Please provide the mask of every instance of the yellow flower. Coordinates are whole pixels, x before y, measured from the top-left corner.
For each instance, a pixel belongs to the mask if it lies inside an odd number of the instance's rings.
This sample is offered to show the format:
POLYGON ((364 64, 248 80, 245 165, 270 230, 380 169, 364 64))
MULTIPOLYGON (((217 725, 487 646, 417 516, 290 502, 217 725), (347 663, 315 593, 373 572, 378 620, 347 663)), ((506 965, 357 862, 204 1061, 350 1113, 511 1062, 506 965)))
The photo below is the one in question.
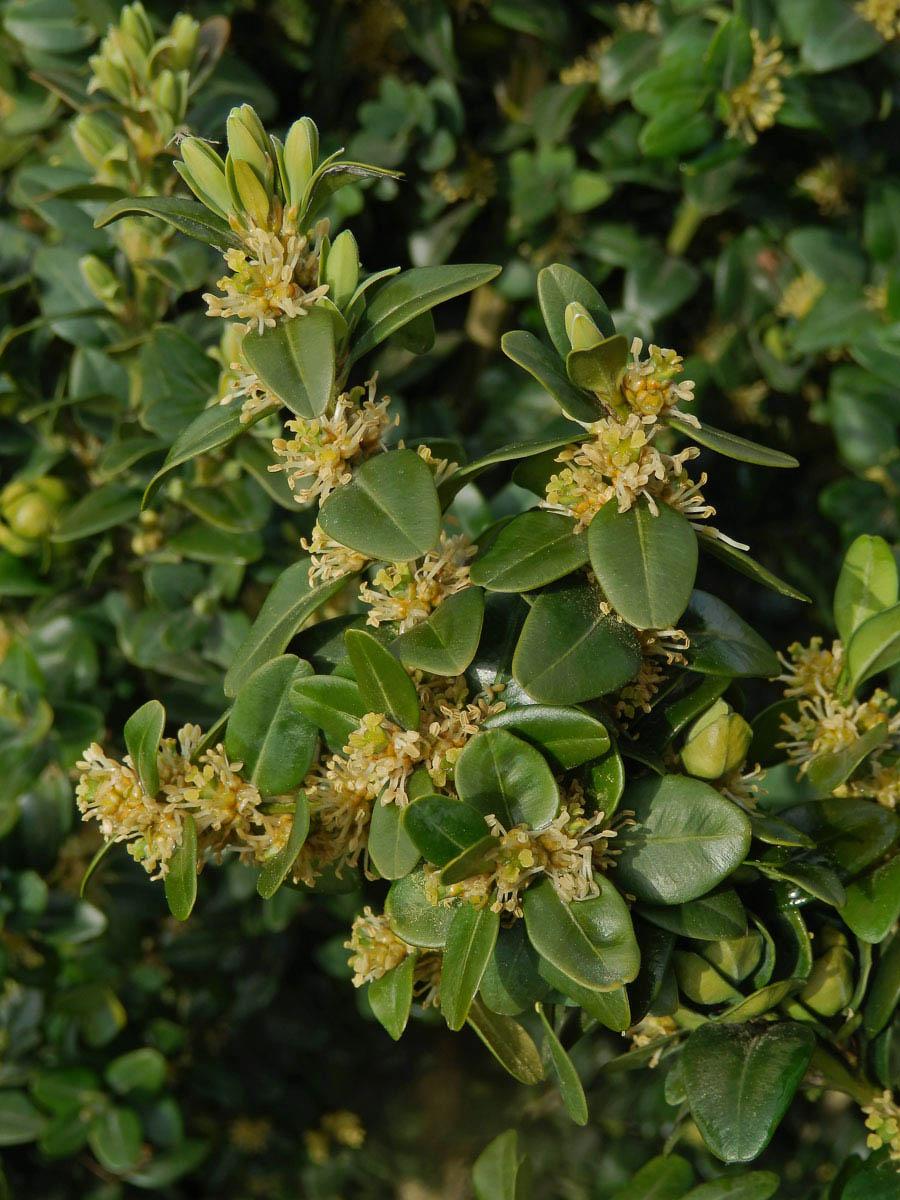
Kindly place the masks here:
POLYGON ((763 40, 758 31, 752 28, 750 34, 753 51, 753 61, 749 75, 744 81, 726 93, 728 111, 726 122, 728 136, 741 138, 751 145, 757 141, 758 133, 771 127, 784 101, 784 93, 780 79, 791 71, 780 49, 780 41, 776 36, 768 41, 763 40))
POLYGON ((785 288, 776 308, 776 315, 798 319, 805 317, 825 290, 825 285, 812 271, 804 271, 793 279, 785 288))
MULTIPOLYGON (((633 1049, 638 1049, 656 1043, 678 1031, 678 1027, 671 1017, 665 1016, 659 1017, 648 1015, 637 1024, 624 1032, 624 1036, 630 1039, 633 1049)), ((659 1063, 664 1046, 660 1045, 647 1064, 652 1068, 656 1067, 659 1063)))
POLYGON ((847 200, 847 193, 855 179, 855 173, 849 164, 837 156, 827 156, 797 177, 797 187, 811 198, 823 215, 828 216, 844 215, 851 210, 847 200))
POLYGON ((350 481, 353 469, 381 448, 384 435, 399 419, 388 416, 389 398, 374 400, 377 376, 367 383, 368 399, 358 404, 366 389, 357 387, 339 397, 332 412, 310 420, 298 417, 287 422, 285 427, 295 435, 291 439, 277 438, 272 442, 275 453, 285 461, 269 466, 271 471, 284 470, 297 502, 304 504, 316 499, 321 503, 335 488, 350 481))
POLYGON ((367 906, 362 914, 354 921, 349 939, 344 945, 351 951, 350 966, 354 973, 352 982, 356 988, 381 977, 388 971, 399 965, 416 950, 392 932, 387 916, 374 914, 371 908, 367 906))
POLYGON ((862 1106, 862 1111, 868 1115, 864 1125, 870 1130, 866 1144, 873 1150, 877 1150, 886 1144, 889 1148, 889 1156, 895 1160, 900 1159, 900 1109, 895 1102, 892 1093, 888 1088, 881 1095, 874 1098, 870 1104, 862 1106))
POLYGON ((345 575, 358 572, 367 564, 369 558, 331 539, 317 523, 313 530, 311 539, 301 539, 301 545, 310 555, 311 564, 309 572, 309 581, 311 586, 336 580, 345 575))
POLYGON ((856 12, 875 27, 884 39, 890 41, 900 36, 900 0, 857 0, 854 6, 856 12))
POLYGON ((683 372, 683 358, 673 350, 661 348, 651 343, 648 349, 648 358, 641 359, 643 344, 642 339, 635 337, 631 345, 632 357, 625 370, 621 385, 623 394, 629 406, 646 423, 651 423, 669 412, 693 423, 696 419, 677 411, 678 402, 691 402, 694 398, 694 383, 690 379, 675 383, 675 377, 683 372))
POLYGON ((377 628, 382 622, 398 622, 401 633, 411 628, 427 618, 444 599, 470 585, 469 561, 478 550, 466 534, 450 535, 442 531, 438 548, 428 552, 419 565, 393 564, 378 571, 371 586, 364 584, 359 593, 360 600, 370 605, 366 623, 377 628))
POLYGON ((635 678, 618 690, 614 711, 618 718, 632 719, 639 710, 648 714, 651 710, 651 701, 667 678, 660 659, 667 665, 687 665, 687 660, 683 652, 690 647, 690 639, 684 631, 676 629, 637 631, 642 651, 642 663, 635 678))

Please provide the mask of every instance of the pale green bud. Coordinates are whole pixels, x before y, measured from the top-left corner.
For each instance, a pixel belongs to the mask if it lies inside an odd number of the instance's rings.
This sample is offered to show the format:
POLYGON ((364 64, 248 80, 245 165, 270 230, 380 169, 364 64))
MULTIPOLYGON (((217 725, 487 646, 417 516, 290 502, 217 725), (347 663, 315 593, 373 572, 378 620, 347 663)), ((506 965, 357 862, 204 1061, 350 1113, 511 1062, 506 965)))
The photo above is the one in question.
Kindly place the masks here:
POLYGON ((359 280, 359 256, 356 240, 348 229, 339 234, 329 249, 324 269, 323 280, 329 287, 329 297, 340 310, 348 303, 355 291, 359 280))
POLYGON ((272 169, 269 140, 255 110, 248 103, 231 110, 226 123, 226 132, 228 149, 232 159, 245 161, 252 166, 262 181, 272 169))
POLYGON ((82 277, 94 296, 112 312, 120 312, 126 301, 126 294, 123 285, 107 264, 94 255, 85 255, 80 259, 79 264, 82 277))
POLYGON ((44 537, 49 531, 61 506, 66 498, 66 490, 61 481, 52 477, 43 477, 31 482, 13 481, 6 485, 0 493, 0 514, 7 524, 11 532, 19 538, 31 541, 44 537))
POLYGON ((716 969, 712 964, 698 954, 688 951, 675 951, 672 959, 679 989, 688 1000, 703 1005, 714 1005, 733 1001, 740 998, 740 994, 716 969))
POLYGON ((168 69, 164 69, 154 81, 151 88, 153 98, 162 110, 177 122, 183 116, 186 99, 184 82, 181 77, 168 69))
POLYGON ((190 137, 184 139, 181 144, 182 163, 175 164, 182 177, 198 198, 215 212, 226 218, 233 204, 226 180, 225 165, 218 153, 202 139, 190 137))
POLYGON ((603 336, 584 306, 574 301, 568 304, 565 311, 565 327, 572 349, 577 350, 584 350, 591 349, 597 345, 603 340, 603 336))
POLYGON ((264 226, 268 223, 270 204, 270 197, 251 166, 241 159, 232 159, 230 153, 226 165, 226 178, 236 206, 241 211, 247 213, 257 225, 264 226))
POLYGON ((707 944, 702 951, 703 957, 729 978, 739 981, 744 980, 759 963, 763 949, 763 937, 757 930, 752 930, 742 937, 730 939, 721 939, 707 944))
POLYGON ((121 145, 122 135, 99 116, 91 114, 81 114, 74 121, 72 127, 73 139, 81 154, 90 165, 98 170, 104 166, 107 160, 121 145))
POLYGON ((319 150, 319 137, 316 125, 310 118, 304 117, 293 123, 287 135, 284 150, 284 160, 287 194, 286 198, 289 205, 300 205, 307 186, 316 168, 319 150))
POLYGON ((682 765, 689 774, 704 779, 716 779, 739 767, 744 761, 752 739, 752 731, 748 723, 725 701, 720 699, 692 724, 688 731, 686 742, 681 752, 682 765))
POLYGON ((848 947, 846 938, 840 931, 827 928, 820 936, 820 943, 827 948, 816 958, 805 986, 799 994, 800 1001, 817 1014, 827 1018, 835 1016, 848 1006, 853 995, 855 965, 853 956, 848 947))
POLYGON ((140 1, 135 2, 123 8, 121 12, 119 25, 122 32, 134 42, 146 55, 151 51, 155 40, 152 27, 146 11, 140 1))
POLYGON ((178 13, 172 21, 169 33, 169 38, 172 43, 172 64, 175 69, 189 70, 193 67, 197 51, 199 32, 199 24, 195 19, 186 13, 178 13))
POLYGON ((124 65, 112 61, 105 55, 99 54, 91 57, 89 61, 93 73, 93 77, 88 86, 88 91, 92 93, 98 90, 102 90, 126 104, 131 102, 131 81, 128 71, 124 65))

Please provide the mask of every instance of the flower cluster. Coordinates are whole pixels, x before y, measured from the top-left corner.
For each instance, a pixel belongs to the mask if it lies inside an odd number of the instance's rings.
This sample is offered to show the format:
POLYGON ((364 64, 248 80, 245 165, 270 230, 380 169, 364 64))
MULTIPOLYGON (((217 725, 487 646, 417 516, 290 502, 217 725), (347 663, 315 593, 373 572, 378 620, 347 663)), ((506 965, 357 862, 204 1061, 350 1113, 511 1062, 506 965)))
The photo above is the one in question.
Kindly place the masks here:
POLYGON ((890 41, 900 37, 900 0, 857 0, 854 7, 859 15, 874 26, 885 40, 890 41))
POLYGON ((867 700, 843 699, 838 693, 844 658, 842 642, 835 640, 830 649, 822 647, 822 639, 817 637, 806 646, 794 642, 788 649, 789 657, 779 656, 786 670, 779 678, 785 685, 785 697, 797 700, 797 711, 782 714, 781 724, 787 740, 780 744, 803 775, 816 757, 848 748, 880 723, 886 723, 886 736, 880 747, 867 759, 863 773, 837 789, 836 795, 871 797, 887 807, 894 808, 900 800, 900 771, 884 757, 895 752, 900 731, 900 714, 894 712, 898 703, 882 689, 876 689, 867 700))
POLYGON ((768 41, 764 40, 756 29, 750 32, 753 54, 752 66, 746 79, 726 93, 727 111, 726 123, 728 136, 741 138, 750 145, 756 144, 758 134, 772 126, 785 98, 781 79, 791 70, 780 49, 780 40, 776 37, 768 41))
POLYGON ((644 343, 636 337, 631 346, 632 356, 623 373, 618 398, 604 401, 609 415, 585 426, 592 439, 564 448, 555 460, 565 466, 548 480, 543 507, 575 515, 579 528, 585 528, 602 506, 614 499, 620 512, 626 512, 643 495, 655 515, 658 501, 663 500, 696 520, 715 514, 697 491, 703 482, 696 484, 684 473, 685 464, 700 455, 693 445, 673 455, 658 451, 653 442, 666 416, 676 416, 694 425, 697 419, 679 410, 677 404, 693 400, 693 382, 676 380, 682 369, 682 358, 673 351, 650 345, 647 359, 641 358, 644 343))
POLYGON ((684 631, 677 629, 637 631, 642 651, 642 664, 636 676, 618 691, 614 711, 619 719, 632 720, 638 711, 649 714, 653 697, 657 694, 666 677, 664 666, 688 665, 684 652, 690 647, 690 639, 684 631))
POLYGON ((862 1111, 868 1115, 864 1125, 870 1132, 867 1138, 867 1145, 873 1150, 878 1150, 887 1144, 891 1159, 900 1160, 900 1107, 895 1103, 892 1092, 886 1089, 881 1095, 875 1097, 870 1104, 862 1106, 862 1111))
POLYGON ((777 305, 776 312, 778 316, 801 319, 807 315, 825 290, 825 284, 812 271, 804 271, 795 277, 787 284, 777 305))
POLYGON ((359 592, 360 599, 370 605, 366 623, 377 628, 382 622, 398 622, 401 633, 426 619, 445 598, 469 586, 469 562, 478 549, 465 533, 452 535, 442 531, 438 546, 426 554, 419 564, 391 564, 377 571, 371 586, 363 584, 359 592))
POLYGON ((87 748, 77 766, 81 774, 76 789, 76 802, 84 820, 97 820, 105 841, 128 842, 127 850, 154 879, 166 876, 170 859, 183 840, 185 817, 192 816, 197 826, 199 864, 210 858, 220 859, 225 851, 235 851, 243 861, 259 866, 283 847, 290 833, 291 815, 266 812, 259 789, 239 776, 240 763, 230 763, 222 744, 196 755, 202 736, 198 726, 186 725, 175 738, 162 739, 158 752, 159 793, 154 796, 145 791, 130 755, 122 763, 105 755, 96 742, 87 748))
POLYGON ((317 499, 320 504, 336 487, 350 481, 353 469, 381 449, 385 433, 400 420, 388 415, 389 397, 375 400, 377 376, 362 387, 356 387, 338 397, 331 412, 310 420, 298 417, 287 422, 285 428, 294 435, 290 438, 275 438, 272 448, 282 461, 271 466, 270 471, 283 471, 298 503, 305 504, 317 499))
POLYGON ((251 218, 248 229, 242 228, 235 219, 232 223, 244 246, 226 249, 224 257, 231 274, 220 278, 216 285, 222 294, 204 293, 208 317, 237 318, 245 331, 274 327, 279 319, 303 316, 328 290, 327 285, 318 283, 321 242, 328 229, 328 223, 321 220, 309 234, 301 234, 296 227, 298 211, 295 205, 284 210, 277 199, 272 202, 274 213, 271 226, 258 225, 251 218))
POLYGON ((343 944, 352 952, 350 958, 354 986, 359 987, 381 977, 388 971, 401 964, 409 955, 416 955, 412 987, 425 1007, 440 1004, 440 977, 441 957, 439 953, 420 952, 397 936, 391 928, 386 915, 376 915, 368 905, 354 921, 348 941, 343 944))
POLYGON ((344 867, 356 865, 366 848, 372 811, 376 802, 405 806, 408 802, 407 786, 414 769, 424 767, 435 789, 447 786, 460 752, 486 718, 504 708, 491 691, 470 700, 464 677, 425 677, 417 671, 415 677, 421 712, 419 729, 406 731, 383 714, 365 714, 340 754, 333 754, 313 767, 304 785, 310 802, 311 830, 295 865, 295 875, 309 885, 327 868, 340 874, 344 867))

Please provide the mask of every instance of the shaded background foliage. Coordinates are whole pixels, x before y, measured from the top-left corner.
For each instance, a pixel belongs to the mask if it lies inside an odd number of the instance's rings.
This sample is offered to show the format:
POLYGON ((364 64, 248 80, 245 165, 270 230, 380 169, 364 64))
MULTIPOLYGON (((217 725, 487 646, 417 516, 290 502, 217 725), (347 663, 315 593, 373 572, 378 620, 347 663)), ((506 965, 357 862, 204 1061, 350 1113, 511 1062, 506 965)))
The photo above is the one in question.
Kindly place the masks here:
MULTIPOLYGON (((753 146, 727 137, 714 100, 725 79, 700 80, 676 129, 646 128, 673 100, 671 79, 646 80, 661 61, 703 63, 712 35, 702 4, 636 5, 350 0, 339 3, 200 6, 193 15, 231 18, 230 48, 190 114, 193 130, 216 139, 231 105, 249 100, 272 128, 305 112, 355 157, 404 171, 404 181, 342 192, 333 218, 351 217, 366 268, 463 260, 502 263, 498 282, 439 311, 437 352, 422 360, 389 346, 377 362, 410 431, 460 436, 473 456, 515 436, 553 432, 556 406, 497 351, 503 330, 541 328, 533 291, 539 267, 566 260, 600 286, 620 328, 681 349, 698 384, 698 412, 798 456, 802 468, 764 487, 752 467, 719 468, 711 494, 723 526, 752 543, 754 554, 814 597, 813 624, 827 631, 839 547, 864 530, 897 541, 897 254, 895 144, 898 49, 853 23, 853 37, 828 36, 853 9, 796 0, 728 6, 767 37, 777 22, 791 63, 783 111, 753 146), (800 178, 831 157, 841 186, 817 205, 800 178), (787 293, 794 280, 810 276, 805 297, 787 293)), ((282 508, 263 510, 245 575, 203 554, 168 572, 134 552, 140 471, 128 476, 119 520, 55 543, 45 533, 7 550, 0 573, 14 646, 2 666, 4 960, 2 1083, 29 1088, 34 1101, 3 1161, 12 1193, 110 1200, 138 1192, 100 1147, 82 1147, 38 1081, 50 1070, 93 1072, 69 1078, 82 1106, 117 1104, 105 1072, 122 1054, 150 1045, 167 1060, 163 1090, 138 1086, 143 1133, 186 1171, 179 1180, 146 1184, 171 1197, 390 1195, 398 1180, 428 1179, 436 1148, 446 1175, 436 1194, 466 1195, 469 1165, 489 1134, 515 1122, 525 1132, 538 1176, 573 1197, 608 1196, 653 1151, 671 1119, 659 1077, 601 1077, 591 1091, 592 1127, 573 1132, 552 1093, 523 1101, 474 1044, 461 1051, 426 1026, 395 1048, 348 994, 342 942, 350 902, 335 896, 330 919, 292 892, 263 905, 235 871, 204 879, 195 923, 176 930, 140 869, 122 858, 103 872, 89 904, 76 900, 77 882, 96 845, 74 829, 67 772, 86 740, 121 725, 144 695, 161 695, 173 716, 196 720, 216 713, 221 674, 276 572, 297 550, 282 508), (362 1150, 323 1135, 322 1116, 351 1107, 370 1132, 362 1150), (59 1141, 44 1151, 27 1144, 51 1113, 59 1141)), ((115 241, 92 226, 96 203, 47 194, 91 176, 73 141, 68 108, 49 90, 87 79, 86 60, 117 6, 20 0, 4 6, 0 159, 3 165, 0 484, 59 478, 65 493, 43 497, 61 520, 97 479, 91 439, 105 439, 134 394, 126 371, 91 379, 95 347, 129 340, 82 282, 77 260, 89 252, 119 270, 115 241)), ((143 430, 165 440, 173 412, 204 407, 220 375, 196 293, 213 272, 213 257, 174 250, 163 333, 135 326, 143 430)), ((793 1112, 760 1162, 782 1173, 785 1195, 811 1196, 859 1137, 853 1120, 803 1104, 793 1112)), ((699 583, 728 598, 778 646, 810 628, 810 612, 705 564, 699 583)), ((496 515, 523 507, 520 493, 481 481, 496 515)), ((701 1174, 719 1171, 700 1146, 690 1148, 701 1174)), ((17 497, 0 492, 0 514, 9 527, 17 497)), ((161 27, 176 6, 150 6, 161 27)))

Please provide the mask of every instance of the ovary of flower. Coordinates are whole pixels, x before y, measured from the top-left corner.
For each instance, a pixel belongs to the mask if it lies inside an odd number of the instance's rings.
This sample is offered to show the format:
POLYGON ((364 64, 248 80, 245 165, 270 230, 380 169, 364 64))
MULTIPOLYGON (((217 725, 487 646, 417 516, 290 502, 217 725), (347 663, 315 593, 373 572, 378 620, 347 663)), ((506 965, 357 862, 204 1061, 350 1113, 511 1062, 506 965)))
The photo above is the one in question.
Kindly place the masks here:
POLYGON ((857 0, 854 6, 857 13, 874 26, 885 40, 889 41, 900 37, 900 0, 857 0))
POLYGON ((687 414, 678 412, 676 407, 679 402, 691 402, 694 398, 694 382, 686 379, 676 384, 673 379, 683 371, 683 358, 673 350, 661 348, 653 344, 649 345, 648 358, 642 360, 643 341, 635 336, 631 345, 632 358, 625 370, 621 384, 622 393, 632 411, 638 415, 644 423, 652 423, 669 411, 695 424, 696 419, 687 414))
POLYGON ((740 137, 749 144, 755 144, 759 132, 771 127, 784 101, 782 78, 791 71, 780 49, 780 41, 777 37, 764 41, 757 30, 750 29, 753 54, 753 60, 750 72, 746 79, 726 93, 728 112, 726 119, 727 134, 731 137, 740 137))
POLYGON ((427 618, 444 599, 469 586, 470 582, 469 561, 478 550, 466 534, 451 535, 442 530, 438 547, 426 554, 418 566, 407 564, 391 564, 379 570, 370 585, 364 583, 359 592, 360 600, 370 606, 366 623, 377 628, 382 622, 397 622, 402 633, 427 618))
POLYGON ((345 575, 357 573, 369 562, 367 557, 330 538, 317 523, 310 539, 301 539, 301 545, 310 555, 309 581, 311 586, 337 580, 345 575))
POLYGON ((170 857, 182 842, 185 815, 192 815, 197 827, 200 860, 219 857, 227 850, 235 850, 243 861, 259 865, 281 849, 289 836, 292 818, 286 814, 268 814, 261 809, 262 798, 257 788, 238 775, 240 764, 230 762, 221 744, 202 753, 196 763, 189 761, 200 741, 200 729, 195 726, 184 726, 176 739, 162 739, 157 758, 160 785, 159 796, 150 796, 143 788, 129 755, 122 764, 104 755, 100 747, 92 743, 77 766, 82 775, 76 787, 76 801, 84 819, 98 821, 105 840, 129 842, 128 851, 155 879, 166 875, 170 857))
POLYGON ((327 285, 317 285, 321 241, 327 230, 327 222, 321 222, 311 234, 301 236, 296 227, 297 209, 287 209, 283 215, 283 219, 271 229, 252 223, 246 229, 234 222, 234 226, 243 243, 243 249, 231 248, 225 251, 224 257, 231 274, 218 279, 217 286, 224 295, 204 294, 209 317, 238 318, 246 332, 255 328, 261 334, 266 327, 273 327, 279 319, 303 316, 327 291, 327 285))
POLYGON ((358 401, 364 393, 364 388, 355 388, 339 397, 332 413, 309 420, 299 417, 288 421, 285 428, 295 435, 290 439, 276 438, 273 442, 273 450, 283 461, 269 466, 270 471, 284 470, 296 501, 304 505, 315 498, 321 503, 335 488, 350 481, 353 469, 380 449, 385 432, 400 419, 388 416, 389 396, 376 401, 374 395, 376 379, 367 384, 369 398, 360 405, 358 401))

